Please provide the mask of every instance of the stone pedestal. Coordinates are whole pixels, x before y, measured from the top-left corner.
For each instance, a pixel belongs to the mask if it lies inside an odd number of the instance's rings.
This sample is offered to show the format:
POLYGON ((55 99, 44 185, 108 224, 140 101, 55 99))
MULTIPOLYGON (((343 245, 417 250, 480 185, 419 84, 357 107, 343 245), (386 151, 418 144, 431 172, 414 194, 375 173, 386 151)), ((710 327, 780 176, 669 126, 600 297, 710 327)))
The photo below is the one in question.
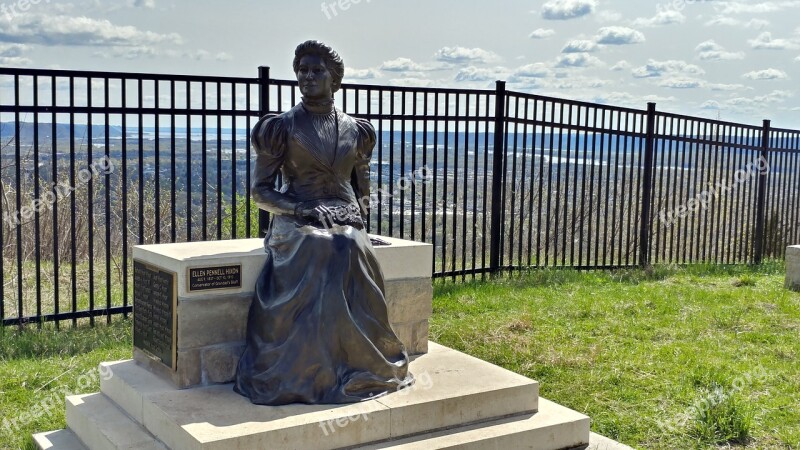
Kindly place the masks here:
POLYGON ((256 406, 233 391, 231 384, 181 389, 132 361, 103 363, 103 372, 112 374, 110 379, 101 381, 101 393, 67 397, 67 430, 37 435, 34 439, 42 450, 100 450, 123 449, 219 450, 240 449, 305 450, 361 449, 468 449, 473 450, 506 449, 552 450, 584 448, 590 441, 589 417, 540 398, 537 382, 451 349, 431 343, 430 352, 413 359, 410 368, 418 382, 408 389, 366 402, 344 405, 290 405, 274 407, 256 406))
POLYGON ((786 287, 793 290, 800 291, 800 245, 796 246, 791 246, 787 248, 786 255, 786 287))
POLYGON ((411 353, 416 354, 409 367, 417 382, 411 387, 373 400, 347 405, 312 405, 258 406, 233 391, 232 381, 244 343, 246 318, 255 280, 265 260, 261 239, 135 247, 134 260, 140 264, 139 289, 139 314, 148 314, 157 331, 137 341, 162 355, 136 348, 133 360, 101 364, 103 372, 112 376, 101 381, 101 393, 66 397, 68 429, 33 436, 41 450, 119 450, 123 449, 190 450, 264 449, 285 450, 386 449, 539 450, 586 449, 590 442, 589 418, 539 397, 539 383, 478 359, 428 341, 428 320, 432 312, 431 245, 384 238, 392 245, 375 248, 386 279, 386 292, 390 322, 411 353), (157 292, 168 315, 154 313, 143 292, 157 292))
MULTIPOLYGON (((183 388, 229 382, 233 380, 239 359, 244 349, 247 318, 256 280, 262 270, 266 257, 262 239, 239 240, 136 246, 133 252, 135 262, 165 273, 175 274, 174 364, 165 364, 159 359, 140 348, 134 348, 134 359, 150 370, 171 379, 177 387, 183 388), (239 286, 214 289, 192 290, 190 284, 192 275, 201 269, 238 267, 239 286)), ((381 237, 388 245, 374 247, 385 278, 386 297, 391 325, 411 356, 427 352, 429 318, 432 312, 432 245, 385 237, 381 237)))

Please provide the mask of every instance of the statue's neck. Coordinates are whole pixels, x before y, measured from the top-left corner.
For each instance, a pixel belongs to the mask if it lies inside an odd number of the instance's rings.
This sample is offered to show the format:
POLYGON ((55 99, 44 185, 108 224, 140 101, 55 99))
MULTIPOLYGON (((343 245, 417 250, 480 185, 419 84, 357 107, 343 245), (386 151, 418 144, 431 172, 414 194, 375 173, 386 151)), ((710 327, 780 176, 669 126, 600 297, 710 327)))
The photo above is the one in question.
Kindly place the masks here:
POLYGON ((334 102, 333 98, 321 99, 308 99, 303 96, 302 102, 305 109, 314 114, 326 114, 331 113, 334 109, 334 102))

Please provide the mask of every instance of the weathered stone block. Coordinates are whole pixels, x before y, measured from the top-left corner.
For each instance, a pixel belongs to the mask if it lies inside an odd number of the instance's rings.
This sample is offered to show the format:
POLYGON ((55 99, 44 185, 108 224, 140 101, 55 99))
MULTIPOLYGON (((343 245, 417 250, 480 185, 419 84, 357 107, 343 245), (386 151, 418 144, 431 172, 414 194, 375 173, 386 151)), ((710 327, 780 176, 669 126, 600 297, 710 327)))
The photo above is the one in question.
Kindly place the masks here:
POLYGON ((786 287, 790 289, 800 291, 800 246, 791 246, 787 248, 786 255, 786 287))
POLYGON ((198 349, 194 349, 177 352, 177 370, 173 371, 171 368, 164 365, 159 361, 151 357, 138 349, 134 348, 134 359, 141 365, 151 371, 171 380, 174 384, 180 388, 184 388, 200 384, 202 380, 201 363, 201 351, 198 349))
POLYGON ((218 296, 202 299, 178 299, 178 350, 184 350, 203 347, 225 343, 244 341, 246 336, 246 329, 248 313, 252 298, 252 292, 226 296, 218 296))
POLYGON ((204 349, 202 352, 202 379, 204 385, 222 383, 232 382, 235 378, 238 363, 245 348, 245 342, 239 344, 220 346, 204 349))
POLYGON ((390 281, 385 283, 385 293, 389 315, 389 319, 391 323, 399 323, 416 322, 427 319, 432 315, 432 304, 433 290, 432 283, 430 278, 422 278, 420 279, 410 279, 390 281))
POLYGON ((428 335, 429 329, 428 320, 423 320, 418 322, 408 323, 391 324, 393 329, 400 340, 405 345, 409 355, 417 355, 427 353, 428 347, 428 335))

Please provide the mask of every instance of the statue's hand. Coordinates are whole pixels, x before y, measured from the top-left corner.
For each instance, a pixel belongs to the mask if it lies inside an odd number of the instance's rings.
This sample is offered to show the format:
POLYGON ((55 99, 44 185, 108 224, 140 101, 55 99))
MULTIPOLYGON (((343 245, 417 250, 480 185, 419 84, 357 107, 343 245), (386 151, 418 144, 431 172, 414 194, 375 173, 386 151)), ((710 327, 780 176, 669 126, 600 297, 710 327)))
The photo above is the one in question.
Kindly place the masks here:
POLYGON ((348 225, 360 229, 364 229, 364 222, 361 217, 357 207, 339 206, 327 206, 322 204, 312 205, 314 206, 301 204, 296 209, 295 215, 299 218, 312 222, 316 222, 327 228, 333 225, 348 225))
POLYGON ((311 221, 321 221, 326 220, 330 221, 334 213, 327 206, 320 204, 314 204, 314 205, 303 203, 299 203, 295 209, 295 214, 296 218, 311 221))

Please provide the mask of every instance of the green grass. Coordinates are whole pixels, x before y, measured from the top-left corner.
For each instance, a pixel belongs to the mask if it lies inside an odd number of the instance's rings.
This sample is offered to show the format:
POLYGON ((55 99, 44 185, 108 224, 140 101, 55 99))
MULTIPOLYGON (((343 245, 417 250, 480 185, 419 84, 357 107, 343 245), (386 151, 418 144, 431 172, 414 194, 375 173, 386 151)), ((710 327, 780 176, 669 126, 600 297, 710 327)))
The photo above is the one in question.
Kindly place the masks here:
POLYGON ((727 448, 800 449, 800 294, 784 290, 784 267, 773 262, 758 268, 704 266, 684 268, 659 267, 652 270, 580 273, 567 270, 539 271, 499 280, 491 284, 437 284, 431 329, 432 339, 540 381, 543 396, 591 416, 592 430, 638 448, 656 449, 727 448))
MULTIPOLYGON (((783 289, 784 267, 772 262, 758 268, 706 266, 684 268, 660 267, 647 271, 579 272, 564 270, 542 270, 483 283, 436 283, 431 339, 539 380, 543 396, 591 416, 593 430, 641 449, 714 449, 719 448, 800 449, 800 294, 783 289)), ((130 321, 118 320, 109 326, 35 330, 20 332, 12 328, 0 331, 0 448, 30 448, 29 434, 65 427, 63 392, 85 393, 98 391, 97 376, 85 378, 81 386, 81 375, 92 374, 100 361, 130 358, 130 321), (13 434, 2 429, 2 417, 27 418, 13 434), (46 414, 37 414, 43 401, 53 400, 46 414)))
POLYGON ((30 434, 62 428, 65 424, 65 412, 64 393, 75 394, 97 392, 99 388, 98 363, 105 361, 131 358, 131 321, 118 319, 110 325, 99 325, 94 328, 84 326, 73 329, 62 325, 62 331, 55 331, 51 325, 39 330, 31 328, 21 332, 13 328, 0 329, 0 449, 33 448, 30 434), (4 420, 17 420, 12 432, 4 426, 4 420))

